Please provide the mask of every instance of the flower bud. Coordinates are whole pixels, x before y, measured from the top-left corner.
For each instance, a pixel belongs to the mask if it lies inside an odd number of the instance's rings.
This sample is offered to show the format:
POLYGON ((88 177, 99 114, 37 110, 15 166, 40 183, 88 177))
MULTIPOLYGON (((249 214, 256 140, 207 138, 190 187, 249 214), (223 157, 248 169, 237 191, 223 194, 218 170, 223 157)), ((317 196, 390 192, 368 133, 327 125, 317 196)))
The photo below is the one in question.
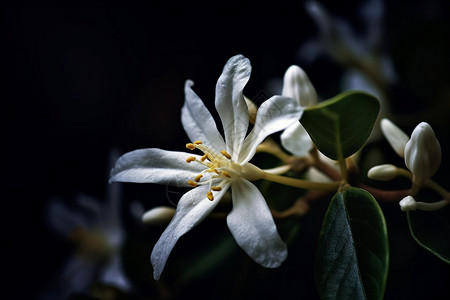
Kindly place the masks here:
POLYGON ((435 135, 433 130, 429 124, 425 122, 421 122, 414 130, 409 141, 408 142, 405 147, 405 163, 407 167, 413 174, 413 181, 420 186, 424 180, 432 176, 438 170, 442 157, 440 144, 435 135))
POLYGON ((167 225, 175 214, 175 209, 171 207, 167 207, 161 206, 160 207, 156 207, 146 212, 142 217, 142 221, 144 224, 153 225, 167 225))
POLYGON ((306 73, 298 66, 292 64, 287 70, 284 76, 283 82, 283 86, 282 95, 288 97, 292 98, 298 101, 302 107, 318 104, 318 99, 317 94, 315 90, 306 73))
POLYGON ((403 158, 404 156, 404 152, 405 146, 409 139, 408 135, 404 133, 404 132, 388 119, 385 118, 381 120, 381 129, 385 137, 386 138, 393 149, 399 156, 403 158))
POLYGON ((398 168, 395 166, 391 164, 382 164, 384 165, 380 165, 372 167, 368 172, 367 176, 371 179, 383 181, 386 181, 391 180, 398 176, 398 168))
POLYGON ((417 203, 413 197, 411 196, 406 196, 406 197, 402 199, 399 203, 400 206, 402 211, 415 211, 417 208, 417 203))

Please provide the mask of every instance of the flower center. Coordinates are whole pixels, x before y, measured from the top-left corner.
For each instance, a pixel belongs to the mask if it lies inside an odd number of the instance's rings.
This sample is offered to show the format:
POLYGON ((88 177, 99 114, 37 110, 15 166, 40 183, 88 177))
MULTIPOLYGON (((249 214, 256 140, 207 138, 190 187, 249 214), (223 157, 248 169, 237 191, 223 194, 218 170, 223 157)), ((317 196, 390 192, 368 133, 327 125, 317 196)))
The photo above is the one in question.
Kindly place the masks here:
POLYGON ((210 201, 214 200, 213 192, 222 190, 221 184, 225 181, 233 181, 240 178, 242 174, 242 166, 239 164, 234 162, 230 154, 224 150, 221 150, 219 155, 200 141, 195 141, 197 142, 187 144, 186 147, 191 150, 198 149, 205 154, 199 159, 192 156, 186 159, 186 163, 196 162, 204 165, 206 168, 192 180, 188 180, 188 184, 194 187, 200 185, 209 184, 209 190, 207 193, 207 197, 210 201), (206 172, 213 174, 206 180, 202 180, 206 172), (217 179, 221 180, 219 185, 213 185, 213 181, 217 179))

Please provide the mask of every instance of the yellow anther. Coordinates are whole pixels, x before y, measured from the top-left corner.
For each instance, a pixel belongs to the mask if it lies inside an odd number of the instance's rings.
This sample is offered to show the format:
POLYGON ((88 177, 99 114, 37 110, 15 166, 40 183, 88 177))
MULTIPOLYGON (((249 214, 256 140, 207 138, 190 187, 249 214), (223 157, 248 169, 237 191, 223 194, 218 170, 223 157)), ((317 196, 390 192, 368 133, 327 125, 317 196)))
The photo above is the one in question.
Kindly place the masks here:
POLYGON ((213 191, 221 191, 222 188, 219 186, 212 186, 211 189, 213 191))
POLYGON ((228 172, 224 171, 223 171, 220 173, 229 178, 231 178, 231 176, 228 172))
POLYGON ((229 159, 231 159, 231 155, 227 152, 224 150, 222 150, 220 151, 222 155, 229 159))
POLYGON ((189 157, 186 159, 186 163, 189 163, 196 160, 196 158, 194 157, 189 157))
POLYGON ((198 184, 196 184, 198 183, 191 180, 187 180, 189 181, 187 182, 190 186, 195 187, 197 187, 198 184))
POLYGON ((186 144, 186 148, 188 148, 189 150, 193 150, 197 147, 193 144, 191 143, 187 143, 189 144, 186 144))
POLYGON ((196 181, 194 182, 199 182, 200 180, 200 179, 204 176, 200 174, 196 176, 194 180, 196 181))
POLYGON ((202 141, 195 141, 193 144, 197 145, 202 144, 202 141))
POLYGON ((214 199, 213 195, 211 191, 208 191, 207 193, 207 197, 210 201, 214 200, 214 199))
POLYGON ((200 159, 203 163, 208 157, 208 154, 204 154, 200 159))
POLYGON ((219 175, 222 173, 216 169, 213 169, 214 172, 219 175))

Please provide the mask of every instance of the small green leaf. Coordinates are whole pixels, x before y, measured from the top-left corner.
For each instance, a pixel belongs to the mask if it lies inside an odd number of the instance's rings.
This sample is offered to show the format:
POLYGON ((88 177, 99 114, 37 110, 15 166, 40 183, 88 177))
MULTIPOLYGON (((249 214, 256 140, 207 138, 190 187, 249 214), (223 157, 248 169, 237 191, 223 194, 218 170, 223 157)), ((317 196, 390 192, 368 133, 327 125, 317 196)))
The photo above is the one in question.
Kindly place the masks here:
POLYGON ((426 211, 413 211, 407 212, 408 226, 409 224, 410 231, 413 237, 418 244, 445 262, 450 264, 450 208, 447 208, 437 211, 430 212, 426 211))
POLYGON ((338 192, 332 199, 325 216, 320 235, 315 261, 315 278, 321 299, 383 299, 387 276, 389 255, 387 229, 383 214, 378 204, 371 194, 364 190, 357 188, 351 187, 342 192, 338 192))
POLYGON ((374 96, 358 91, 351 91, 340 94, 329 100, 322 102, 318 105, 306 108, 300 121, 319 150, 328 157, 335 160, 339 160, 350 156, 356 152, 363 146, 370 135, 379 111, 380 106, 379 102, 374 96))

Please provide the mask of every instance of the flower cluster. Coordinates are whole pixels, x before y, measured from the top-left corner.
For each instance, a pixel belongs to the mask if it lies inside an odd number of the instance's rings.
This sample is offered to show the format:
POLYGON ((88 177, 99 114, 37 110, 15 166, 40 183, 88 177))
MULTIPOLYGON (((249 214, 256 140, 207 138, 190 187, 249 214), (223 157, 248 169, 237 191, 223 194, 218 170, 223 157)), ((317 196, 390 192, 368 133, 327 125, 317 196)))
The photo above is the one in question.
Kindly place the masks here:
POLYGON ((381 128, 384 135, 396 153, 403 158, 408 171, 391 164, 386 164, 375 166, 368 171, 368 177, 377 180, 391 180, 398 176, 405 176, 411 178, 412 182, 412 186, 410 194, 401 200, 399 204, 403 211, 408 211, 417 209, 422 210, 431 211, 440 209, 450 203, 450 195, 436 183, 430 179, 437 171, 440 165, 442 157, 441 148, 439 143, 431 126, 427 122, 422 122, 415 127, 410 137, 388 119, 381 120, 381 128), (430 187, 440 192, 444 199, 440 201, 431 203, 427 202, 417 202, 414 197, 424 185, 430 187))

